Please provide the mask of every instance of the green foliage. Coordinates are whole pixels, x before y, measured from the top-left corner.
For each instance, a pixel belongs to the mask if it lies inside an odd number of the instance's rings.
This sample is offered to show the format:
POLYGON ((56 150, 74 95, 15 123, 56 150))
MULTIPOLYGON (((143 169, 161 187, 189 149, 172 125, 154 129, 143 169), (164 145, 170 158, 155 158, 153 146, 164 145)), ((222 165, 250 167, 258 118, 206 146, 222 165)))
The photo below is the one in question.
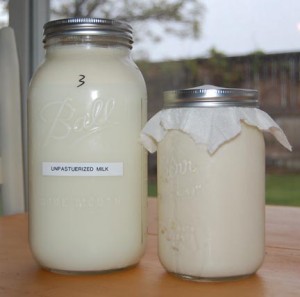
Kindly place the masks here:
POLYGON ((157 197, 157 187, 156 183, 154 183, 152 182, 148 184, 148 197, 157 197))
POLYGON ((196 60, 190 59, 192 60, 185 60, 183 61, 184 67, 186 74, 186 87, 193 87, 199 84, 198 79, 198 74, 199 68, 198 61, 196 60))
POLYGON ((278 205, 295 206, 300 206, 300 174, 288 174, 286 175, 267 175, 266 180, 266 204, 278 205))
POLYGON ((210 83, 218 86, 227 87, 234 87, 240 85, 243 78, 243 74, 237 69, 233 69, 230 63, 230 61, 226 56, 226 55, 220 52, 215 49, 213 47, 210 51, 210 56, 207 61, 207 67, 209 71, 208 76, 209 74, 209 79, 210 83))
POLYGON ((214 48, 213 47, 210 51, 209 64, 213 67, 224 68, 222 69, 227 70, 228 66, 228 60, 226 56, 226 55, 219 51, 218 51, 214 48))
POLYGON ((263 64, 263 59, 264 55, 265 55, 263 51, 258 50, 249 55, 252 59, 252 70, 254 73, 258 73, 260 69, 260 68, 263 64))

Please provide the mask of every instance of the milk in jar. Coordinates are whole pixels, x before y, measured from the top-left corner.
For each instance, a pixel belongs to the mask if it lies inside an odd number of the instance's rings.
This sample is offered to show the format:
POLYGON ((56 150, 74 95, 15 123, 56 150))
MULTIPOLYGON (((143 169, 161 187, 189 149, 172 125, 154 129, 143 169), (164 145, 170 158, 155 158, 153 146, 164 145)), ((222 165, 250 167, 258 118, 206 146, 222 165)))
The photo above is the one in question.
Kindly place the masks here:
POLYGON ((202 145, 195 145, 189 136, 179 131, 170 131, 163 141, 158 145, 158 182, 159 216, 159 258, 168 271, 189 278, 201 278, 218 279, 249 275, 255 272, 261 265, 264 257, 264 144, 262 133, 256 128, 243 124, 241 134, 235 139, 231 140, 212 155, 208 153, 206 147, 202 145))
MULTIPOLYGON (((244 276, 254 273, 262 263, 264 255, 264 200, 265 164, 264 160, 265 152, 263 134, 256 128, 242 122, 241 133, 225 143, 213 154, 209 153, 206 146, 202 144, 195 144, 191 137, 182 131, 170 130, 165 137, 158 145, 158 185, 159 207, 159 257, 164 267, 171 272, 187 278, 200 278, 218 279, 244 276)), ((180 99, 177 95, 167 93, 165 105, 180 108, 201 108, 216 109, 222 107, 226 114, 226 106, 255 106, 257 102, 257 95, 255 91, 246 93, 239 98, 235 98, 235 90, 228 91, 224 94, 220 89, 212 95, 208 92, 191 95, 202 99, 194 100, 187 99, 184 103, 173 102, 180 99), (188 106, 195 101, 201 101, 197 107, 188 106)), ((209 125, 214 125, 213 120, 209 125)))
POLYGON ((130 25, 124 22, 108 19, 76 18, 51 21, 44 26, 45 60, 36 72, 31 82, 28 98, 29 204, 29 229, 30 245, 34 256, 41 266, 53 271, 67 273, 99 272, 117 270, 137 264, 144 252, 146 223, 145 219, 146 197, 146 154, 139 141, 139 133, 146 120, 146 87, 141 73, 130 57, 130 51, 132 47, 132 30, 130 25))
POLYGON ((168 91, 164 92, 164 107, 149 120, 141 132, 141 142, 150 153, 157 151, 158 211, 158 252, 161 263, 168 272, 187 279, 215 281, 245 277, 256 272, 263 263, 265 248, 265 145, 262 131, 271 133, 284 146, 291 151, 291 146, 282 130, 268 114, 258 108, 258 90, 225 88, 206 85, 193 88, 168 91))
POLYGON ((158 252, 160 261, 167 271, 181 277, 194 280, 220 280, 244 277, 255 273, 263 263, 265 238, 265 146, 262 130, 270 131, 286 148, 290 146, 283 132, 267 114, 258 108, 258 92, 254 90, 237 89, 208 86, 201 86, 194 88, 169 91, 164 93, 164 108, 151 118, 142 131, 141 138, 145 147, 151 152, 157 151, 158 215, 158 252))

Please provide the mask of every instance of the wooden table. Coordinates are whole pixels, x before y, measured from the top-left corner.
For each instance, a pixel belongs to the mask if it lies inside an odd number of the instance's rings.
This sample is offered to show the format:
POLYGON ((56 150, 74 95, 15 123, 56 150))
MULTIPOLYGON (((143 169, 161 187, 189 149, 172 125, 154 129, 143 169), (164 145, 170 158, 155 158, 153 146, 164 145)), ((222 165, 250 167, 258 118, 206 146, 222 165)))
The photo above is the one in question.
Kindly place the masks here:
POLYGON ((15 215, 0 218, 0 297, 7 297, 43 297, 76 297, 83 296, 87 297, 116 296, 143 297, 152 296, 157 297, 161 296, 208 297, 216 296, 221 297, 245 297, 268 296, 277 297, 300 296, 300 208, 268 206, 266 210, 266 227, 267 231, 266 244, 266 257, 263 265, 256 275, 242 280, 214 283, 203 283, 193 282, 177 278, 165 272, 158 260, 156 247, 157 239, 156 228, 157 224, 156 199, 149 199, 149 215, 148 244, 146 254, 137 267, 123 271, 100 275, 77 275, 73 276, 59 275, 40 269, 32 257, 27 241, 28 227, 26 214, 15 215))

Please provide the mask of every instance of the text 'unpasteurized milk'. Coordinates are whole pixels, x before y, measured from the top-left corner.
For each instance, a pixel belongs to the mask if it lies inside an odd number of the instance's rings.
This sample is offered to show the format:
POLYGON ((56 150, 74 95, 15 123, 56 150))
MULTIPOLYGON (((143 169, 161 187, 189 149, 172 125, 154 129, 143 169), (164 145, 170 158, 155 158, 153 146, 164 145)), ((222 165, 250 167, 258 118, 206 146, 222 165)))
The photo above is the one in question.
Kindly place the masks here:
POLYGON ((29 212, 30 244, 34 256, 41 266, 54 271, 71 273, 109 271, 135 265, 143 254, 145 242, 146 170, 146 155, 139 141, 139 133, 146 119, 146 89, 142 75, 130 57, 132 38, 131 28, 127 23, 104 19, 65 19, 50 22, 45 25, 45 38, 46 58, 32 79, 28 99, 29 161, 29 212))

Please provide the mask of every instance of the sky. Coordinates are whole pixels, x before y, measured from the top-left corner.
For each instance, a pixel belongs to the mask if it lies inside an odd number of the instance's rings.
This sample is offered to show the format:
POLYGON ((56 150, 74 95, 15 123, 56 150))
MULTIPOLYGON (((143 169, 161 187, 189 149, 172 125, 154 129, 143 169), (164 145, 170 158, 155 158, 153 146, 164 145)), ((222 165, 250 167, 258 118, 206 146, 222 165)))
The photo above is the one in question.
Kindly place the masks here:
MULTIPOLYGON (((229 56, 245 55, 255 51, 260 50, 266 53, 279 53, 296 51, 300 51, 300 0, 199 0, 204 6, 205 10, 203 14, 202 27, 202 34, 200 38, 196 40, 192 39, 179 39, 172 36, 167 36, 163 41, 156 43, 149 41, 134 44, 133 57, 136 59, 140 57, 140 53, 146 50, 147 53, 146 58, 154 62, 166 60, 174 60, 207 57, 210 49, 214 48, 229 56)), ((7 20, 7 16, 0 13, 0 20, 7 20)), ((62 0, 50 0, 54 3, 62 0)), ((0 12, 4 11, 0 7, 0 12)), ((136 31, 140 28, 134 28, 136 31)), ((66 2, 71 0, 63 0, 66 2)))
POLYGON ((205 8, 202 31, 201 37, 197 40, 181 40, 171 37, 166 38, 165 41, 155 44, 148 42, 139 45, 135 44, 137 53, 142 48, 149 48, 148 55, 148 59, 152 61, 172 60, 202 57, 208 56, 210 48, 214 48, 229 56, 244 55, 257 50, 260 50, 266 53, 278 53, 296 51, 300 51, 300 0, 201 0, 205 8))

